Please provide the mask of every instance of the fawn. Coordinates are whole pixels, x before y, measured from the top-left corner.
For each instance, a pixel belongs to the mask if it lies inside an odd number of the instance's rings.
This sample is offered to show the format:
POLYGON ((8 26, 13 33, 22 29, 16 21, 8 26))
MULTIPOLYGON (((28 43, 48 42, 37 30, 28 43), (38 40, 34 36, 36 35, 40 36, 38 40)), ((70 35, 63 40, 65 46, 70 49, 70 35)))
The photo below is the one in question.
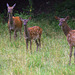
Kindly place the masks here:
POLYGON ((30 49, 32 54, 31 45, 32 47, 32 40, 35 40, 35 42, 37 46, 36 52, 37 50, 38 52, 38 46, 42 47, 41 46, 41 39, 42 29, 38 26, 34 26, 29 28, 27 27, 27 23, 31 18, 30 16, 29 19, 23 19, 21 18, 22 21, 24 25, 24 33, 26 41, 26 51, 28 48, 28 41, 30 41, 30 49))
MULTIPOLYGON (((69 57, 70 55, 69 66, 71 63, 71 59, 72 55, 73 47, 75 47, 75 30, 72 30, 68 25, 66 22, 69 18, 69 16, 68 16, 65 18, 60 18, 56 16, 55 17, 58 21, 59 19, 59 27, 60 25, 64 33, 67 38, 68 43, 70 47, 70 53, 69 57)), ((75 49, 74 51, 74 65, 75 63, 75 49)))
POLYGON ((17 31, 20 31, 20 37, 21 39, 21 34, 22 24, 22 20, 21 22, 20 17, 16 16, 15 18, 13 15, 13 8, 14 8, 16 4, 14 4, 11 8, 7 2, 8 13, 9 15, 8 26, 10 37, 10 42, 11 40, 11 31, 14 31, 14 39, 16 39, 17 35, 17 31))

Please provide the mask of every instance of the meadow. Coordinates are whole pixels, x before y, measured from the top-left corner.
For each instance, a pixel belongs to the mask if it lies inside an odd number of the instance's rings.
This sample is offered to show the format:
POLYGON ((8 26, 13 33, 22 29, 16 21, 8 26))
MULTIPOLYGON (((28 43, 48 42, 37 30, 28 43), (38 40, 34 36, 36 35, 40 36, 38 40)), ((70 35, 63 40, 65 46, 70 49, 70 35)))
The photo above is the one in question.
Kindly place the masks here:
MULTIPOLYGON (((37 52, 36 49, 36 45, 34 41, 33 40, 32 47, 32 53, 31 55, 30 50, 29 48, 27 53, 26 50, 26 46, 24 37, 23 32, 24 34, 24 26, 22 26, 22 37, 20 41, 19 35, 20 36, 18 32, 18 35, 17 39, 15 42, 13 35, 13 31, 12 34, 11 42, 10 43, 9 36, 7 21, 4 25, 1 21, 0 24, 0 75, 74 75, 75 73, 74 55, 74 53, 73 55, 74 51, 73 50, 71 64, 69 67, 69 52, 70 52, 68 43, 66 37, 61 29, 62 28, 58 26, 58 21, 55 20, 54 16, 49 15, 46 17, 43 15, 40 16, 38 16, 38 18, 33 17, 28 23, 28 27, 36 26, 40 26, 43 30, 42 36, 41 39, 41 47, 40 51, 37 52)), ((74 20, 73 22, 71 18, 68 22, 68 25, 73 29, 75 29, 75 22, 74 20)), ((21 14, 22 15, 16 14, 15 15, 15 16, 19 16, 23 18, 28 18, 29 16, 30 15, 25 15, 25 16, 21 14)))

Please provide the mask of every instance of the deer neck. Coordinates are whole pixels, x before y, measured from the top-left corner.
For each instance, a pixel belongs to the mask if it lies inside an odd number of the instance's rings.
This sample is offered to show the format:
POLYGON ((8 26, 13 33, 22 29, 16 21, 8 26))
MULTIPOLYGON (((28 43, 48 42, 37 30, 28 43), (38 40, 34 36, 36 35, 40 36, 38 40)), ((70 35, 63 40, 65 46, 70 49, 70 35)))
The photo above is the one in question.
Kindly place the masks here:
POLYGON ((70 30, 71 32, 71 29, 67 24, 66 22, 65 25, 64 25, 61 27, 65 35, 66 35, 66 37, 69 32, 70 30))
POLYGON ((9 21, 10 29, 13 29, 14 28, 13 23, 13 21, 12 14, 9 14, 9 21))
POLYGON ((24 26, 24 27, 25 39, 30 39, 29 35, 29 31, 27 25, 24 26))

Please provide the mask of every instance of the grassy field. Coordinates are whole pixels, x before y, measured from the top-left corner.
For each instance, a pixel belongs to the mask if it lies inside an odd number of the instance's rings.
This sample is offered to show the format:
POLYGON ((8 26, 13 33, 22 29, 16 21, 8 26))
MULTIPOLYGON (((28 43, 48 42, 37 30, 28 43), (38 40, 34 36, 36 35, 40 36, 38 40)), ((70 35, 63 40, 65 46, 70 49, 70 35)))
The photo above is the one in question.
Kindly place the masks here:
MULTIPOLYGON (((42 45, 41 47, 41 51, 36 52, 36 46, 34 42, 33 41, 32 49, 32 53, 31 55, 30 50, 29 48, 27 54, 26 51, 26 46, 23 34, 24 30, 24 28, 22 28, 22 37, 20 41, 19 34, 18 32, 18 35, 17 39, 15 42, 13 36, 13 31, 12 34, 11 43, 9 40, 9 34, 8 30, 7 23, 4 24, 0 23, 0 75, 74 75, 75 73, 75 67, 74 60, 74 56, 72 56, 71 66, 68 65, 69 61, 69 46, 65 36, 62 31, 60 27, 58 25, 58 21, 53 20, 52 22, 51 18, 49 19, 39 19, 41 20, 36 19, 32 19, 32 20, 28 22, 28 27, 36 26, 40 26, 43 30, 41 41, 42 45)), ((69 21, 68 24, 71 25, 72 28, 74 28, 75 22, 69 21)))

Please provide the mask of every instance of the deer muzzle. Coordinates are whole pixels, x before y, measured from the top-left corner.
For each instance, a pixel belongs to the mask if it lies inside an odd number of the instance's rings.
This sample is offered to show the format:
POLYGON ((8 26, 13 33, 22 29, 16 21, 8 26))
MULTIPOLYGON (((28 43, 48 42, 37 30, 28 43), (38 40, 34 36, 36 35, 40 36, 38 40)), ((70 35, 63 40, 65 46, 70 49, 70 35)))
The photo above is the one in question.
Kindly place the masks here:
POLYGON ((62 23, 59 23, 59 26, 62 26, 62 23))
POLYGON ((10 30, 14 30, 14 27, 10 27, 10 30))
POLYGON ((24 27, 26 24, 28 23, 24 23, 24 27))

